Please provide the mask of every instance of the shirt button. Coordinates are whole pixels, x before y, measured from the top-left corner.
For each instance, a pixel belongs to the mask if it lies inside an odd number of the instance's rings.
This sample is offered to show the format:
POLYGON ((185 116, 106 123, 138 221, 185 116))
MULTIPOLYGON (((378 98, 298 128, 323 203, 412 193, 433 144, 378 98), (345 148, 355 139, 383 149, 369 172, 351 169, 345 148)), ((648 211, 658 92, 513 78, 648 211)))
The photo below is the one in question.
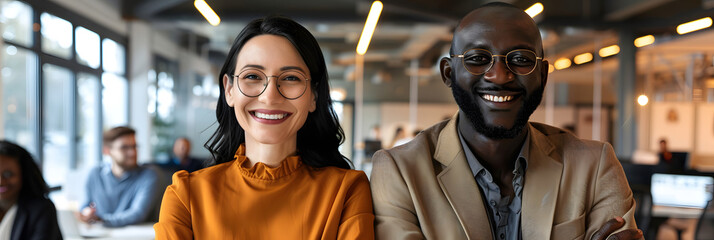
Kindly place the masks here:
POLYGON ((496 206, 496 202, 492 200, 491 202, 490 200, 490 204, 493 206, 496 206))
POLYGON ((504 239, 505 237, 503 233, 501 233, 500 236, 501 239, 504 239))

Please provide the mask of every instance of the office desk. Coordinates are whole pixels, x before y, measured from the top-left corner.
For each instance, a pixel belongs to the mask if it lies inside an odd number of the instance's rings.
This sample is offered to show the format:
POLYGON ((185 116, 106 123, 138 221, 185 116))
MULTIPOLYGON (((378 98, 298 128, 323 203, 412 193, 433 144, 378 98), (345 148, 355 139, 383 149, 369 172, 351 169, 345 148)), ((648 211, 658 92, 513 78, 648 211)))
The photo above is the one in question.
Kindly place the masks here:
POLYGON ((699 218, 703 211, 703 209, 695 208, 676 207, 664 206, 652 206, 652 217, 679 218, 699 218))
POLYGON ((94 225, 90 227, 86 224, 79 224, 79 235, 71 236, 65 236, 64 239, 71 240, 81 240, 85 239, 100 240, 153 240, 155 237, 153 227, 153 223, 144 223, 142 224, 134 225, 118 228, 107 228, 98 225, 94 225))
POLYGON ((79 225, 79 235, 71 236, 65 236, 64 239, 71 240, 82 240, 86 239, 99 240, 153 240, 155 236, 153 227, 153 223, 146 223, 118 228, 106 228, 102 226, 96 225, 89 226, 83 223, 79 225))
POLYGON ((116 228, 110 228, 102 226, 100 223, 93 224, 89 224, 79 221, 76 217, 74 212, 70 211, 61 210, 57 212, 60 228, 62 230, 63 238, 67 240, 81 240, 85 239, 102 240, 153 240, 155 237, 155 233, 153 227, 154 223, 143 223, 116 228))

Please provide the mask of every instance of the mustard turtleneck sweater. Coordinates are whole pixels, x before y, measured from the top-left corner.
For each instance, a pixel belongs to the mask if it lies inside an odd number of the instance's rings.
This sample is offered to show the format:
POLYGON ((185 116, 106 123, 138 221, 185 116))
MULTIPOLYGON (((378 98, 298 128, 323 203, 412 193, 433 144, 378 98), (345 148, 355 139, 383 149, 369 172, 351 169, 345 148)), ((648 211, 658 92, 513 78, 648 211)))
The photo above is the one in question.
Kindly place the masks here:
POLYGON ((299 156, 291 156, 282 161, 279 166, 272 168, 259 162, 250 168, 245 153, 245 147, 241 145, 235 155, 236 160, 214 166, 191 173, 180 171, 173 175, 173 184, 166 188, 161 207, 159 222, 154 225, 157 239, 374 239, 372 200, 367 177, 362 171, 341 169, 336 167, 312 168, 303 164, 299 156))

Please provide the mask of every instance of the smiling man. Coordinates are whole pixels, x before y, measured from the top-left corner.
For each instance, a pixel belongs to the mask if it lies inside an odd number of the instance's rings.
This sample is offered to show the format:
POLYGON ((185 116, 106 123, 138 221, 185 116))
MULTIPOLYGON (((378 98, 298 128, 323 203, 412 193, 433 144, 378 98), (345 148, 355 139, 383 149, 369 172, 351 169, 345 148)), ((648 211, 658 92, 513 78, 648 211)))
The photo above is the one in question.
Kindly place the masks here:
POLYGON ((519 8, 503 3, 491 3, 478 8, 465 16, 455 30, 449 57, 443 58, 440 63, 441 75, 444 82, 451 90, 460 110, 455 116, 424 131, 409 143, 389 150, 383 150, 375 153, 371 182, 375 213, 377 238, 382 239, 603 239, 614 232, 621 239, 641 238, 641 232, 637 229, 633 218, 635 203, 623 172, 610 144, 580 139, 564 130, 542 124, 527 122, 530 116, 540 103, 547 80, 548 63, 543 58, 543 48, 539 32, 533 20, 519 8))
POLYGON ((154 204, 155 192, 157 188, 157 174, 151 169, 137 164, 137 147, 134 129, 127 127, 116 127, 104 132, 102 152, 111 158, 111 163, 102 164, 91 169, 85 185, 85 197, 81 206, 79 217, 81 221, 89 223, 100 221, 107 227, 121 227, 142 222, 148 219, 152 205, 154 204))

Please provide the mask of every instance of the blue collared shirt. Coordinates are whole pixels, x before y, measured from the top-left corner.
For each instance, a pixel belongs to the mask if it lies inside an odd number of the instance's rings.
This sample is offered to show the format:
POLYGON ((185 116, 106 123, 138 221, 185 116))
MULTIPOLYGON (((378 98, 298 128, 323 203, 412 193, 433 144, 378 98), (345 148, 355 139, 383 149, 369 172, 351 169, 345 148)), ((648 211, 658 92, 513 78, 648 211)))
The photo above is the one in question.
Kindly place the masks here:
POLYGON ((512 202, 509 196, 501 197, 500 188, 495 182, 492 175, 479 161, 470 149, 459 131, 459 138, 468 163, 481 191, 484 202, 488 205, 488 209, 490 214, 489 218, 493 235, 495 239, 501 239, 518 240, 522 239, 520 226, 521 206, 523 185, 529 150, 529 144, 530 133, 527 133, 526 140, 521 148, 519 155, 515 162, 514 177, 512 181, 515 196, 512 202))
POLYGON ((115 177, 111 171, 111 164, 103 164, 92 169, 89 174, 86 184, 86 196, 82 205, 81 210, 93 203, 96 209, 97 216, 103 220, 105 226, 118 227, 137 223, 145 221, 151 210, 155 196, 154 191, 156 191, 157 175, 153 170, 141 166, 126 172, 119 178, 115 177))

